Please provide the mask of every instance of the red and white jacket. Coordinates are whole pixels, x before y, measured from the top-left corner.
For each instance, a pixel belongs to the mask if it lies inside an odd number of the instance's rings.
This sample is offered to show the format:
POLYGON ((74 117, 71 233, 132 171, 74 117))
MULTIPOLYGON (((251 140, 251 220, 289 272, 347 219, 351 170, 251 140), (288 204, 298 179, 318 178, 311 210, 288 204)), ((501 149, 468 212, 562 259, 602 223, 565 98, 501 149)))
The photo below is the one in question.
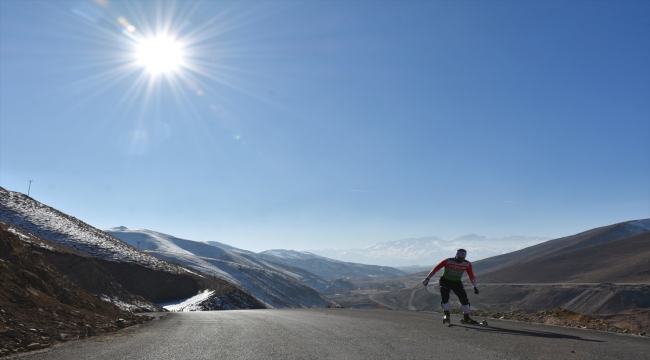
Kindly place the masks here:
POLYGON ((460 263, 457 263, 454 258, 449 258, 443 260, 431 270, 427 277, 429 279, 438 271, 443 268, 445 268, 441 277, 453 281, 460 281, 465 271, 468 275, 471 282, 474 287, 477 287, 476 281, 472 269, 471 262, 464 260, 460 263))

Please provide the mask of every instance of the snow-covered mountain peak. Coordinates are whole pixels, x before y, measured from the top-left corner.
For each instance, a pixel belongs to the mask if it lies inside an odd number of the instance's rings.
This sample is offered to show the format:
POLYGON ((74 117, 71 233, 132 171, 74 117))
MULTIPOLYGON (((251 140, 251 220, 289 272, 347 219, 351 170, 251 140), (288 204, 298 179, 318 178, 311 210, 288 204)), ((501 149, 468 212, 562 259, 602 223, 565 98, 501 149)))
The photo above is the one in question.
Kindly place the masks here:
MULTIPOLYGON (((361 249, 359 250, 366 251, 375 251, 385 249, 397 249, 418 247, 425 246, 432 244, 437 244, 444 241, 435 236, 426 236, 428 237, 411 238, 396 240, 382 242, 376 243, 370 246, 361 249)), ((348 250, 336 249, 342 251, 346 251, 348 250)))
POLYGON ((444 258, 452 256, 458 248, 465 248, 472 261, 513 251, 545 241, 550 238, 515 236, 503 238, 489 238, 483 235, 469 234, 450 241, 443 240, 436 236, 431 236, 382 242, 360 249, 329 249, 311 250, 314 254, 344 261, 391 266, 432 265, 437 263, 444 258))

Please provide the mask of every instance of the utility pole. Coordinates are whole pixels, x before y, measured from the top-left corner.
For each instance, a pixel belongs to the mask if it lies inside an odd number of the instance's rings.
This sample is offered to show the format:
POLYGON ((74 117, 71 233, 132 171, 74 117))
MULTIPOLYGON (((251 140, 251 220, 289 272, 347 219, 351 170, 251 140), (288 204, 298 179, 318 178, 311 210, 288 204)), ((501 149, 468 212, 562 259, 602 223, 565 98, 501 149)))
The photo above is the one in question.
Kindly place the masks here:
POLYGON ((29 196, 31 188, 31 184, 33 180, 29 180, 28 195, 29 196))
POLYGON ((147 243, 147 240, 143 240, 139 241, 136 241, 138 245, 138 250, 140 250, 140 245, 142 242, 143 246, 147 243))

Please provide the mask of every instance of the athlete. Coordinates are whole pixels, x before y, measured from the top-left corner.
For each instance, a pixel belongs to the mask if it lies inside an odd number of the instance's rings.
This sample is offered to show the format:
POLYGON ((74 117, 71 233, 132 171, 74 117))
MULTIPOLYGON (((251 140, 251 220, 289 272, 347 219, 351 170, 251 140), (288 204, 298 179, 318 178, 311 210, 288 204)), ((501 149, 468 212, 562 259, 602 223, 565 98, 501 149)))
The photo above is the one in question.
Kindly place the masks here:
POLYGON ((475 294, 479 294, 475 278, 472 269, 471 263, 465 260, 467 252, 463 249, 458 249, 454 258, 443 259, 438 265, 434 267, 428 275, 422 282, 424 286, 428 285, 429 281, 434 274, 441 269, 445 268, 439 281, 440 289, 442 300, 441 304, 444 312, 443 322, 450 323, 450 305, 449 301, 450 291, 454 291, 462 305, 462 309, 464 314, 464 321, 469 324, 477 324, 478 322, 470 318, 470 304, 465 290, 461 281, 464 272, 466 271, 473 286, 475 294))

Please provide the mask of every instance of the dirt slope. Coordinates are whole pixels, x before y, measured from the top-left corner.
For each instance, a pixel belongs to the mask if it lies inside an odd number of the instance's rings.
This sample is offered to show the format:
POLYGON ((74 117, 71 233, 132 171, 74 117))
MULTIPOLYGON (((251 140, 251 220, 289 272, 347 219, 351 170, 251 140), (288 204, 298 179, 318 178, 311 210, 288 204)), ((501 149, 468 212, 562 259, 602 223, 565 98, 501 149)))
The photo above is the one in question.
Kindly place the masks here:
POLYGON ((556 255, 591 246, 601 244, 646 232, 649 229, 633 225, 638 222, 647 223, 648 219, 642 220, 630 221, 592 229, 578 234, 549 241, 514 252, 477 261, 472 263, 473 268, 475 273, 479 274, 517 264, 517 263, 551 255, 556 255))
POLYGON ((0 228, 0 277, 2 281, 0 288, 0 356, 49 346, 53 343, 92 336, 100 332, 113 331, 127 323, 122 322, 116 323, 117 319, 123 319, 132 324, 141 322, 147 319, 122 310, 110 303, 101 300, 75 285, 54 267, 46 262, 41 254, 22 242, 17 235, 6 230, 6 225, 0 228))
POLYGON ((0 221, 0 228, 18 236, 22 243, 26 245, 33 251, 38 252, 46 263, 53 266, 77 286, 91 294, 111 300, 115 305, 131 312, 154 311, 163 311, 165 310, 151 302, 124 289, 114 277, 94 259, 88 255, 77 251, 35 235, 25 230, 0 221))
POLYGON ((564 248, 551 254, 539 256, 529 260, 522 259, 517 263, 511 265, 503 266, 481 274, 481 283, 568 283, 643 283, 650 284, 650 231, 617 240, 582 247, 570 246, 571 250, 564 248))

